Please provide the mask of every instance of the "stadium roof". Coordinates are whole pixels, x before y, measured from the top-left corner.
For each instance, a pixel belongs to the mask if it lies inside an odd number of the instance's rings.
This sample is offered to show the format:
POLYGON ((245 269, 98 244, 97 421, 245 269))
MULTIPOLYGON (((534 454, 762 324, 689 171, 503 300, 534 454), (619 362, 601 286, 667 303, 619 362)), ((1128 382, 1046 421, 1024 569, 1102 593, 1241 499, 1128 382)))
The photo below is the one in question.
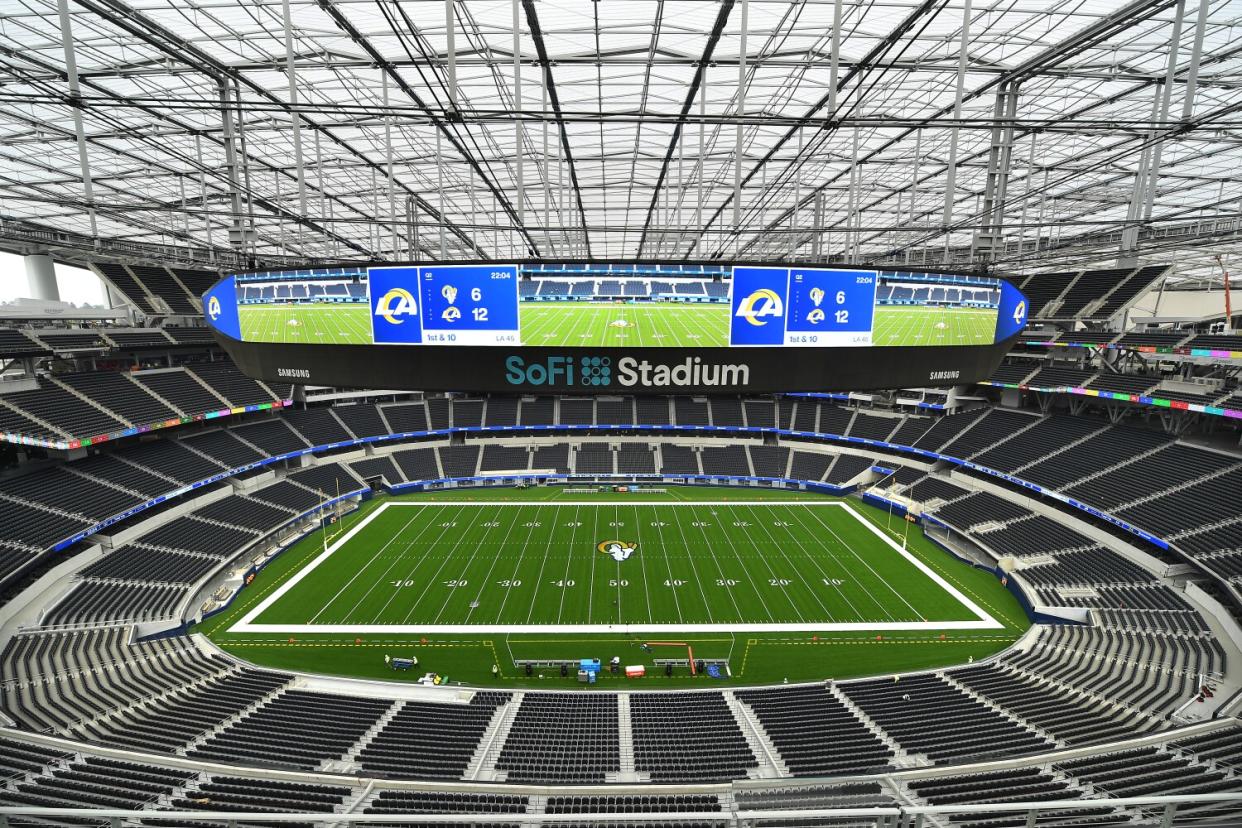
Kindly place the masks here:
POLYGON ((891 3, 826 0, 314 0, 5 0, 0 6, 0 245, 13 251, 48 247, 65 260, 108 255, 231 266, 345 259, 469 258, 799 258, 962 266, 985 261, 1005 271, 1106 265, 1120 258, 1179 263, 1184 276, 1208 276, 1215 257, 1242 249, 1242 4, 1235 0, 931 0, 891 3))

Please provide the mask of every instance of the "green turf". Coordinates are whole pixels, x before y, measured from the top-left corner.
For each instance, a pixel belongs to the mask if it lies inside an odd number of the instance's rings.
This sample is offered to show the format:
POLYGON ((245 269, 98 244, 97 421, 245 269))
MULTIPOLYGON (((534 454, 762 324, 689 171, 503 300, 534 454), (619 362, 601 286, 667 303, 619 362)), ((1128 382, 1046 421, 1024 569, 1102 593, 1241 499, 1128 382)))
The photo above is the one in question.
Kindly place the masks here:
POLYGON ((262 342, 328 344, 370 344, 372 340, 369 306, 364 303, 336 303, 319 305, 239 305, 239 319, 243 340, 262 342))
POLYGON ((840 503, 828 501, 799 504, 743 505, 708 504, 646 505, 572 502, 568 505, 529 504, 389 505, 254 621, 260 624, 335 625, 582 625, 944 621, 975 619, 974 614, 876 536, 840 503), (597 549, 612 539, 635 550, 622 562, 597 549))
POLYGON ((997 309, 900 306, 877 306, 874 311, 872 344, 879 346, 962 345, 984 345, 994 343, 997 318, 997 309))
MULTIPOLYGON (((575 495, 553 488, 427 493, 400 498, 425 503, 474 501, 478 515, 505 510, 504 525, 518 533, 545 533, 550 544, 540 556, 524 537, 477 547, 484 553, 466 564, 474 534, 451 543, 440 538, 399 559, 420 587, 392 586, 386 578, 368 600, 328 604, 335 615, 388 622, 433 617, 464 619, 476 614, 511 620, 606 620, 611 613, 640 620, 682 612, 684 617, 763 621, 765 602, 773 616, 821 618, 853 618, 896 616, 907 600, 932 619, 972 617, 958 602, 908 564, 884 578, 858 577, 862 567, 852 562, 845 580, 859 604, 851 611, 840 595, 830 603, 805 573, 841 560, 845 550, 826 544, 823 552, 792 554, 789 544, 763 543, 756 518, 786 509, 811 511, 804 506, 739 507, 738 500, 824 500, 823 496, 781 491, 686 488, 641 495, 575 495), (759 540, 748 552, 737 550, 701 558, 710 544, 659 543, 659 527, 647 526, 634 555, 620 565, 594 550, 594 531, 584 553, 565 533, 608 528, 615 519, 687 523, 713 512, 720 516, 750 515, 751 527, 729 527, 731 533, 759 540), (552 514, 565 524, 568 500, 598 500, 591 523, 579 515, 583 527, 521 526, 552 514), (451 587, 424 574, 452 560, 466 586, 451 587), (641 506, 651 500, 685 500, 687 507, 641 506), (642 561, 659 563, 672 571, 641 574, 642 561), (547 568, 568 567, 551 577, 538 574, 541 562, 547 568), (664 586, 665 579, 687 581, 680 587, 664 586), (771 585, 789 572, 789 586, 771 585), (719 586, 734 573, 736 586, 719 586), (497 507, 495 501, 531 504, 497 507), (572 589, 552 582, 574 580, 572 589), (521 579, 522 586, 497 584, 521 579)), ((418 676, 387 670, 383 655, 417 654, 423 668, 480 685, 571 687, 575 682, 550 672, 528 678, 513 669, 513 658, 621 657, 624 663, 644 663, 654 673, 653 659, 682 653, 640 651, 640 641, 669 637, 693 645, 697 657, 729 658, 734 683, 848 677, 930 667, 982 657, 1010 645, 1029 625, 1018 604, 991 573, 969 567, 930 544, 913 525, 907 534, 910 551, 1001 623, 1003 629, 938 631, 935 627, 896 632, 689 633, 669 636, 604 633, 236 633, 229 630, 277 587, 321 553, 324 544, 316 532, 276 559, 231 606, 199 627, 222 647, 248 660, 273 667, 410 681, 418 676), (502 668, 499 679, 489 675, 493 662, 502 668)), ((294 603, 276 602, 270 610, 300 622, 324 607, 323 596, 353 582, 352 591, 377 580, 347 566, 326 578, 302 581, 310 592, 294 603)), ((899 539, 909 524, 851 499, 850 505, 868 520, 899 539)), ((632 685, 647 687, 679 686, 707 680, 679 673, 669 680, 660 672, 632 685)), ((445 522, 446 505, 436 509, 390 508, 382 514, 421 514, 432 524, 445 522)), ((344 532, 389 499, 381 496, 346 518, 333 532, 344 532)), ((800 519, 778 529, 795 534, 815 525, 800 519)), ((833 529, 850 534, 850 544, 860 543, 862 527, 833 529)), ((885 557, 878 545, 867 552, 869 561, 885 557)), ((374 555, 373 539, 356 536, 374 555)), ((625 681, 605 676, 604 685, 625 681)), ((430 526, 438 534, 452 527, 430 526)), ((502 527, 474 527, 496 533, 502 527)))
POLYGON ((730 309, 728 304, 655 303, 625 304, 592 302, 523 302, 519 308, 522 344, 534 346, 643 347, 727 347, 729 343, 730 309))
MULTIPOLYGON (((519 310, 523 345, 557 347, 725 347, 729 345, 730 309, 728 304, 563 302, 523 302, 519 310)), ((246 341, 330 344, 370 344, 372 335, 368 306, 364 304, 330 304, 321 305, 243 305, 239 309, 242 336, 246 341)), ((880 306, 874 310, 873 345, 967 345, 992 344, 995 335, 996 311, 983 309, 880 306)))

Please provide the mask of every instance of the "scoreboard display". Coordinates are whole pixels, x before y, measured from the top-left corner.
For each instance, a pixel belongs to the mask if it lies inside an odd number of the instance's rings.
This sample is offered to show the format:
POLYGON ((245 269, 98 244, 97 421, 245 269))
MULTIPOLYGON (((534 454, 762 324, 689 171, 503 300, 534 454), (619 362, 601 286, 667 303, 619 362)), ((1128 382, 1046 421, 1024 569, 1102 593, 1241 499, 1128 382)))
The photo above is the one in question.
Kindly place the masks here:
POLYGON ((465 390, 512 386, 550 390, 588 386, 597 394, 608 384, 671 385, 706 391, 715 377, 763 376, 740 384, 753 391, 763 382, 780 391, 909 386, 915 374, 935 382, 980 377, 1026 324, 1026 298, 1006 280, 991 276, 812 265, 537 262, 518 263, 452 262, 384 265, 359 264, 227 275, 203 296, 206 319, 241 366, 263 364, 255 373, 271 379, 312 377, 323 384, 361 385, 360 376, 372 372, 388 377, 376 387, 397 388, 393 375, 409 375, 408 388, 465 390), (796 353, 825 355, 848 349, 849 362, 790 359, 796 353), (475 379, 471 364, 484 365, 479 371, 502 379, 475 379), (328 369, 338 362, 350 369, 328 369))
POLYGON ((446 266, 369 268, 367 281, 373 343, 397 344, 482 345, 513 345, 518 343, 518 313, 517 270, 515 266, 446 266))
POLYGON ((734 290, 730 345, 773 345, 821 347, 871 346, 877 276, 875 271, 799 268, 739 268, 734 271, 734 290))

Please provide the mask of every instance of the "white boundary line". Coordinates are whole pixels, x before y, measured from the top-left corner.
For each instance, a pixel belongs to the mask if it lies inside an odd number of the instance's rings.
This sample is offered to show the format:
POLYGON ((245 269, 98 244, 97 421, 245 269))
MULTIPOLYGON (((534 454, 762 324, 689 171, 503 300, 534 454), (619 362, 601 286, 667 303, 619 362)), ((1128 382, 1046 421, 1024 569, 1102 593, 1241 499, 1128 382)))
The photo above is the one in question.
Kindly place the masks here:
MULTIPOLYGON (((928 566, 863 517, 848 504, 840 501, 723 501, 707 504, 684 501, 644 501, 631 504, 638 506, 673 506, 716 505, 830 507, 842 508, 888 546, 957 600, 977 617, 974 621, 754 623, 728 624, 711 623, 579 625, 571 624, 518 624, 514 625, 472 624, 282 624, 254 623, 259 616, 387 509, 407 507, 520 507, 540 504, 531 502, 437 501, 424 502, 393 501, 382 504, 258 604, 227 632, 236 633, 309 634, 313 633, 372 634, 593 633, 799 632, 976 630, 1001 629, 1003 625, 928 566)), ((555 505, 603 507, 609 505, 599 501, 554 501, 555 505)))

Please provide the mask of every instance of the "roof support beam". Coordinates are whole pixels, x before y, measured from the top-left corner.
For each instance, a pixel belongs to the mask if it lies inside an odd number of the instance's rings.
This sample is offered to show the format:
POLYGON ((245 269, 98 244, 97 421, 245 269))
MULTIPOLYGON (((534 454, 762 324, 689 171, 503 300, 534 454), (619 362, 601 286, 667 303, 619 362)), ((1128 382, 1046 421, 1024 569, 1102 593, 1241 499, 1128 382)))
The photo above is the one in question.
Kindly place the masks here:
POLYGON ((78 152, 84 198, 86 202, 89 221, 92 236, 97 235, 97 227, 89 156, 83 123, 80 91, 71 21, 68 6, 68 0, 58 0, 58 9, 61 38, 65 60, 65 68, 69 89, 70 103, 78 152))
MULTIPOLYGON (((921 18, 933 14, 946 0, 922 0, 896 27, 885 35, 867 54, 860 62, 853 67, 773 144, 764 155, 746 174, 743 185, 756 175, 792 138, 797 131, 816 122, 820 113, 830 102, 836 107, 837 93, 855 78, 866 74, 873 68, 873 64, 912 30, 921 18)), ((707 225, 700 226, 700 232, 706 232, 709 226, 718 220, 727 205, 722 203, 709 219, 707 225)), ((826 132, 835 130, 839 112, 835 109, 828 114, 828 121, 824 125, 826 132)), ((787 208, 768 227, 774 227, 786 219, 791 210, 787 208)), ((749 244, 753 243, 763 234, 758 232, 749 244)), ((810 149, 813 153, 818 142, 812 141, 810 149)), ((779 176, 773 182, 779 186, 783 177, 779 176)))
POLYGON ((456 65, 456 48, 455 37, 456 29, 455 0, 445 0, 446 24, 445 34, 446 38, 448 111, 446 116, 455 121, 460 115, 460 109, 458 105, 458 95, 456 65))
POLYGON ((842 0, 834 0, 832 29, 830 50, 829 95, 827 109, 829 119, 835 119, 837 107, 838 75, 840 64, 840 51, 842 20, 843 15, 842 0))
MULTIPOLYGON (((1044 50, 1018 66, 999 74, 965 95, 963 101, 970 101, 1008 81, 1017 81, 1054 70, 1064 60, 1105 41, 1116 33, 1147 19, 1173 4, 1177 0, 1135 0, 1125 6, 1109 14, 1072 36, 1044 50)), ((867 154, 868 159, 879 155, 923 127, 935 125, 938 120, 953 110, 949 104, 921 122, 912 125, 867 154)), ((868 67, 883 55, 878 46, 862 60, 853 66, 841 86, 850 80, 851 75, 868 67)), ((759 231, 766 231, 784 218, 792 208, 788 208, 771 224, 759 231)), ((843 174, 837 174, 820 186, 825 188, 834 185, 843 174)), ((774 156, 784 139, 765 155, 764 162, 774 156)), ((803 120, 809 119, 821 107, 817 104, 803 120)), ((922 10, 929 4, 925 2, 918 11, 922 10)))
POLYGON ((1123 231, 1118 267, 1136 266, 1137 258, 1134 252, 1138 240, 1139 222, 1149 220, 1153 209, 1160 168, 1162 141, 1156 139, 1157 124, 1167 123, 1171 98, 1172 84, 1177 72, 1177 61, 1186 0, 1176 0, 1176 12, 1168 49, 1167 70, 1165 80, 1153 89, 1153 104, 1151 118, 1151 127, 1148 131, 1149 142, 1142 152, 1134 177, 1133 188, 1127 218, 1130 223, 1123 231))
MULTIPOLYGON (((968 49, 971 15, 971 0, 964 0, 964 9, 960 40, 960 46, 955 88, 955 97, 953 111, 953 120, 955 124, 961 120, 965 76, 968 59, 968 49)), ((959 127, 954 125, 951 135, 946 171, 945 193, 943 223, 946 227, 952 223, 952 212, 954 200, 959 132, 959 127)))
MULTIPOLYGON (((654 216, 659 192, 664 183, 676 144, 684 127, 686 117, 690 112, 696 95, 700 95, 700 113, 705 117, 705 93, 704 76, 736 0, 723 0, 691 81, 671 138, 654 185, 652 198, 647 213, 637 251, 637 257, 642 258, 649 229, 654 216)), ((703 229, 701 214, 703 200, 702 189, 704 142, 703 123, 701 119, 699 139, 699 217, 696 222, 699 228, 703 229)), ((687 256, 696 248, 701 237, 701 232, 698 240, 687 251, 687 256)))
POLYGON ((246 213, 243 203, 239 175, 239 168, 230 84, 228 78, 220 77, 218 81, 219 96, 221 108, 220 113, 223 130, 222 138, 225 157, 225 177, 231 212, 229 239, 230 244, 240 251, 245 251, 249 236, 246 213))
MULTIPOLYGON (((241 72, 220 62, 189 42, 178 36, 121 0, 75 0, 78 4, 163 53, 173 60, 182 63, 211 78, 230 77, 282 111, 290 112, 288 104, 248 78, 241 72)), ((323 134, 349 154, 367 163, 375 164, 356 148, 334 134, 327 128, 305 117, 304 122, 319 134, 323 134)), ((365 255, 369 252, 351 240, 345 240, 347 245, 365 255)), ((444 221, 443 217, 428 204, 423 207, 439 221, 444 221)), ((472 242, 455 224, 453 229, 469 246, 472 242)), ((409 194, 419 197, 417 193, 405 185, 401 185, 409 194)), ((487 258, 482 250, 475 248, 480 257, 487 258)), ((319 0, 322 7, 328 0, 319 0)))
MULTIPOLYGON (((741 6, 739 40, 738 85, 736 92, 735 113, 742 119, 745 115, 745 110, 747 71, 746 57, 748 26, 748 0, 741 0, 741 6)), ((735 128, 733 197, 733 230, 740 242, 742 170, 744 131, 743 123, 739 120, 735 128)))
POLYGON ((997 125, 993 130, 981 213, 984 225, 976 232, 974 246, 977 252, 982 248, 985 259, 993 258, 999 239, 1003 237, 1005 202, 1011 162, 1014 131, 1011 120, 1016 112, 1019 89, 1017 83, 1010 83, 997 90, 994 109, 997 125))
POLYGON ((1197 91, 1199 67, 1201 62, 1210 0, 1200 0, 1192 46, 1189 64, 1186 70, 1183 106, 1181 117, 1182 122, 1190 120, 1193 115, 1195 96, 1197 91))
MULTIPOLYGON (((1183 24, 1186 0, 1177 0, 1173 30, 1170 39, 1167 72, 1161 88, 1159 123, 1168 123, 1173 84, 1177 73, 1177 63, 1180 50, 1181 32, 1183 24)), ((1151 165, 1143 214, 1145 220, 1150 218, 1155 195, 1158 188, 1163 142, 1159 141, 1153 148, 1153 160, 1151 165)))
POLYGON ((282 17, 286 58, 286 65, 289 88, 290 119, 292 130, 292 140, 294 155, 294 169, 297 185, 299 211, 304 218, 307 214, 307 197, 301 139, 301 116, 298 111, 298 83, 293 46, 290 0, 282 0, 282 17))
POLYGON ((517 193, 516 199, 519 225, 525 226, 525 192, 524 179, 525 157, 525 135, 523 119, 522 84, 521 71, 522 67, 520 33, 520 7, 519 0, 512 0, 513 56, 513 94, 515 118, 514 124, 515 136, 515 174, 517 193))
POLYGON ((522 0, 523 8, 532 39, 543 71, 544 84, 547 90, 548 98, 560 131, 561 145, 564 156, 564 162, 567 167, 582 229, 582 238, 585 248, 585 256, 588 260, 593 258, 590 239, 583 200, 568 134, 552 72, 552 67, 535 7, 534 0, 522 0))

